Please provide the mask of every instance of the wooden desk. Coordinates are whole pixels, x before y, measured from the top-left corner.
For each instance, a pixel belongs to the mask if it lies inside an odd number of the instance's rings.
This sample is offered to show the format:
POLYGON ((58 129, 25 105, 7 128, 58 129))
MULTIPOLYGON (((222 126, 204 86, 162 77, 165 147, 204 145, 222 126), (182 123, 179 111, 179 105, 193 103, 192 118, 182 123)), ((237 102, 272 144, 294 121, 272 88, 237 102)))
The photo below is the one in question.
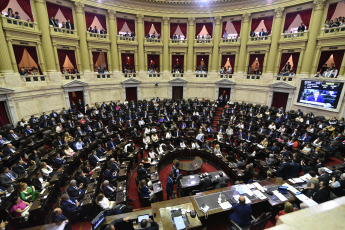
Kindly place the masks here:
MULTIPOLYGON (((160 228, 160 229, 169 230, 174 230, 176 229, 173 225, 171 218, 170 211, 170 209, 177 208, 183 208, 187 210, 188 208, 193 211, 193 205, 189 197, 182 197, 184 198, 180 198, 161 202, 151 204, 153 215, 157 215, 155 221, 159 224, 160 228)), ((190 224, 190 225, 187 229, 197 228, 202 226, 202 224, 197 216, 194 218, 190 218, 190 214, 186 214, 189 220, 190 224)))
MULTIPOLYGON (((183 189, 185 189, 199 186, 200 180, 200 176, 197 174, 192 174, 194 175, 190 175, 182 177, 180 181, 181 187, 183 189)), ((212 180, 214 180, 216 176, 218 176, 220 172, 223 172, 223 174, 227 179, 228 181, 229 177, 222 171, 215 171, 213 172, 207 173, 212 176, 212 180)))
MULTIPOLYGON (((200 171, 199 170, 202 168, 203 162, 202 158, 198 157, 195 157, 194 160, 190 161, 184 161, 180 162, 179 168, 180 170, 188 173, 200 171)), ((173 162, 174 165, 179 160, 175 159, 173 162)))
POLYGON ((137 219, 138 216, 148 214, 149 214, 151 218, 152 214, 152 210, 150 209, 147 209, 143 210, 132 212, 116 215, 111 216, 107 216, 105 221, 104 224, 105 225, 112 223, 115 220, 127 217, 130 217, 132 221, 133 220, 137 219))
POLYGON ((118 189, 115 191, 119 192, 125 190, 126 190, 126 184, 127 186, 126 180, 118 182, 117 183, 116 187, 118 189))
MULTIPOLYGON (((285 182, 279 178, 272 178, 262 181, 258 182, 261 186, 272 191, 277 190, 279 186, 283 184, 285 182)), ((278 199, 275 195, 270 195, 265 192, 264 195, 268 197, 268 200, 271 206, 273 207, 281 205, 285 203, 286 201, 282 201, 278 199)), ((283 195, 288 199, 287 201, 292 202, 293 201, 296 199, 292 194, 288 192, 287 194, 281 194, 283 195)))

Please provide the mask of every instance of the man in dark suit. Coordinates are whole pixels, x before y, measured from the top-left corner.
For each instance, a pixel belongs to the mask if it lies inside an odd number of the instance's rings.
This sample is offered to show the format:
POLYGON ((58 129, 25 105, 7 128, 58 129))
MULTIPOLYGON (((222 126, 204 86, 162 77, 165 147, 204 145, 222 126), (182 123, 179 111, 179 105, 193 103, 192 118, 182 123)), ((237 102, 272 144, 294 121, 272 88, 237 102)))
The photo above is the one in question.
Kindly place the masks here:
POLYGON ((152 218, 150 218, 147 220, 145 219, 140 222, 140 228, 138 229, 143 230, 157 230, 159 229, 159 225, 154 221, 150 219, 152 218), (150 223, 150 226, 148 226, 148 223, 150 223))
POLYGON ((286 71, 290 71, 291 67, 290 62, 288 62, 284 67, 285 72, 286 71))
POLYGON ((282 164, 281 164, 279 168, 278 166, 277 172, 278 170, 278 175, 284 179, 287 179, 288 177, 290 165, 288 162, 288 159, 286 158, 284 158, 282 164))
POLYGON ((294 158, 291 163, 289 165, 289 170, 288 177, 290 178, 294 178, 299 177, 299 173, 301 168, 300 164, 298 163, 297 162, 294 158))
POLYGON ((328 184, 327 182, 327 187, 323 180, 319 180, 319 190, 318 190, 313 194, 312 199, 316 202, 320 204, 321 203, 328 201, 330 197, 330 192, 328 188, 328 184))
POLYGON ((247 135, 246 140, 250 141, 251 143, 254 139, 251 135, 251 133, 248 133, 248 137, 247 135))
POLYGON ((65 223, 65 225, 64 230, 70 230, 72 229, 71 224, 66 216, 63 215, 61 208, 55 208, 52 213, 52 222, 55 223, 60 223, 64 221, 65 223))
POLYGON ((56 140, 54 142, 54 147, 57 148, 62 148, 60 147, 64 146, 65 142, 62 140, 60 136, 58 136, 56 140))
POLYGON ((123 218, 117 219, 112 222, 106 226, 104 230, 115 230, 115 225, 118 229, 122 229, 120 227, 120 225, 123 229, 134 230, 133 225, 131 222, 128 222, 132 219, 130 217, 127 217, 123 218), (126 225, 123 225, 124 224, 126 225))
POLYGON ((29 125, 27 125, 25 130, 24 131, 25 135, 28 136, 32 134, 33 132, 34 134, 34 130, 32 129, 31 128, 29 125))
POLYGON ((12 130, 10 130, 8 136, 7 135, 8 140, 12 141, 19 140, 19 135, 12 130))
POLYGON ((297 31, 300 32, 304 32, 306 28, 305 27, 304 23, 302 22, 300 26, 299 26, 297 31))
POLYGON ((112 170, 112 166, 109 165, 106 169, 105 168, 104 175, 105 179, 110 180, 108 181, 114 182, 117 178, 117 172, 112 170))
POLYGON ((83 210, 80 204, 75 198, 71 197, 66 193, 61 196, 61 200, 60 204, 62 209, 67 213, 75 215, 76 214, 80 214, 84 211, 83 210))
POLYGON ((74 24, 71 23, 70 19, 67 19, 66 26, 67 29, 74 30, 74 24))
POLYGON ((102 188, 104 195, 108 198, 115 198, 116 196, 116 187, 115 187, 111 185, 110 184, 108 180, 105 180, 103 183, 102 188))
POLYGON ((329 182, 331 179, 330 175, 327 173, 326 173, 324 168, 320 168, 319 167, 318 172, 320 176, 319 175, 318 179, 321 183, 322 180, 324 182, 324 186, 328 188, 329 184, 329 182))
POLYGON ((214 183, 216 183, 215 189, 216 187, 216 189, 220 188, 228 186, 227 185, 227 181, 226 176, 225 178, 223 172, 219 172, 219 177, 214 180, 214 183))
POLYGON ((2 172, 0 175, 0 182, 3 186, 8 187, 14 182, 15 182, 18 177, 18 175, 7 167, 3 167, 5 168, 2 168, 1 172, 2 172))
POLYGON ((13 166, 12 170, 19 175, 20 175, 26 172, 27 166, 27 164, 21 159, 20 159, 17 164, 13 166))
POLYGON ((83 199, 85 194, 85 190, 83 188, 82 190, 83 186, 82 182, 78 187, 77 185, 77 181, 75 180, 71 180, 69 187, 67 188, 67 192, 69 196, 74 198, 78 200, 79 201, 83 199))
POLYGON ((322 94, 321 96, 319 90, 314 90, 314 91, 313 95, 309 96, 308 95, 307 101, 319 102, 324 103, 324 98, 323 100, 322 94))
POLYGON ((54 160, 55 164, 59 166, 59 167, 66 163, 65 156, 63 156, 61 157, 59 153, 58 153, 55 159, 54 160))
POLYGON ((4 156, 11 155, 12 155, 17 151, 15 147, 11 144, 9 143, 3 150, 3 152, 4 156))
POLYGON ((212 186, 212 182, 211 180, 206 174, 202 174, 202 178, 199 183, 200 192, 204 192, 205 191, 210 187, 212 186))
POLYGON ((170 172, 168 177, 167 180, 166 186, 167 200, 171 199, 169 198, 175 199, 174 192, 173 194, 174 187, 173 176, 173 172, 170 172))
POLYGON ((239 203, 234 204, 232 207, 233 212, 230 214, 229 219, 229 220, 233 221, 239 225, 240 227, 249 226, 251 223, 251 216, 252 212, 251 207, 250 205, 245 203, 245 197, 241 196, 239 198, 239 203))
POLYGON ((55 26, 55 21, 54 17, 50 17, 49 21, 49 25, 54 26, 55 26))
POLYGON ((263 28, 259 33, 260 38, 262 36, 266 36, 266 32, 264 30, 263 28))
POLYGON ((95 167, 100 160, 100 159, 97 155, 97 154, 96 150, 93 150, 91 155, 89 157, 89 161, 91 166, 94 167, 95 167))

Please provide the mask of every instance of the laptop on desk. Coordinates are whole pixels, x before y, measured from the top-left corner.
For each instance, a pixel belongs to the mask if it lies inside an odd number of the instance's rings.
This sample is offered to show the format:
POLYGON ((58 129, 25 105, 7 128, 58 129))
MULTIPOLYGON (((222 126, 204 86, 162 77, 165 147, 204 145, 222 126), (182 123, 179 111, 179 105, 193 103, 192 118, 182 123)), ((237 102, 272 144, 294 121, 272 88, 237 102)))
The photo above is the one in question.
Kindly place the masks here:
POLYGON ((105 220, 105 215, 104 211, 100 212, 91 222, 92 226, 92 230, 94 230, 98 229, 105 220))

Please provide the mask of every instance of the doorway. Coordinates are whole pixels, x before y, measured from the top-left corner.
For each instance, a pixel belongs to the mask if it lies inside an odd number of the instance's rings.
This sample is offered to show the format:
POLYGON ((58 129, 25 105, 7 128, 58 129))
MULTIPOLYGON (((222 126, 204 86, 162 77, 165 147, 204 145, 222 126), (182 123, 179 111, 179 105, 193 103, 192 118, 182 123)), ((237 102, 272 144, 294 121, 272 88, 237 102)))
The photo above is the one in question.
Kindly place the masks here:
POLYGON ((283 107, 285 112, 289 94, 290 93, 275 92, 274 91, 272 103, 271 107, 277 108, 277 109, 281 107, 283 107))
POLYGON ((126 98, 128 102, 132 101, 137 102, 137 87, 127 87, 125 88, 126 90, 126 98))
POLYGON ((183 98, 183 86, 172 86, 172 99, 175 100, 182 100, 183 98))
POLYGON ((0 127, 4 127, 3 126, 10 123, 9 117, 7 112, 6 107, 7 106, 5 101, 0 101, 0 127))
POLYGON ((70 107, 72 107, 73 109, 77 109, 77 110, 85 112, 84 111, 84 95, 83 91, 73 91, 75 92, 71 92, 67 93, 69 94, 70 107), (75 104, 75 107, 71 106, 74 104, 75 104))

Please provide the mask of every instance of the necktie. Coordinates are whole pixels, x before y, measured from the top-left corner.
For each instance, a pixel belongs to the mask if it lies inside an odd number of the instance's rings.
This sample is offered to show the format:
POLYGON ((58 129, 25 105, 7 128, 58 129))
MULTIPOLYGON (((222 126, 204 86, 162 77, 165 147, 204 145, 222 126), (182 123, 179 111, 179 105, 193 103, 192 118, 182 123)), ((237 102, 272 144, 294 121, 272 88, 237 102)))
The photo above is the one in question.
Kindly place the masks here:
POLYGON ((12 181, 16 179, 12 176, 12 174, 11 173, 7 173, 7 175, 12 181))
POLYGON ((95 157, 98 162, 99 160, 99 159, 95 154, 94 157, 95 157))
POLYGON ((75 205, 75 201, 74 203, 73 201, 69 199, 68 201, 67 199, 68 202, 75 205))

